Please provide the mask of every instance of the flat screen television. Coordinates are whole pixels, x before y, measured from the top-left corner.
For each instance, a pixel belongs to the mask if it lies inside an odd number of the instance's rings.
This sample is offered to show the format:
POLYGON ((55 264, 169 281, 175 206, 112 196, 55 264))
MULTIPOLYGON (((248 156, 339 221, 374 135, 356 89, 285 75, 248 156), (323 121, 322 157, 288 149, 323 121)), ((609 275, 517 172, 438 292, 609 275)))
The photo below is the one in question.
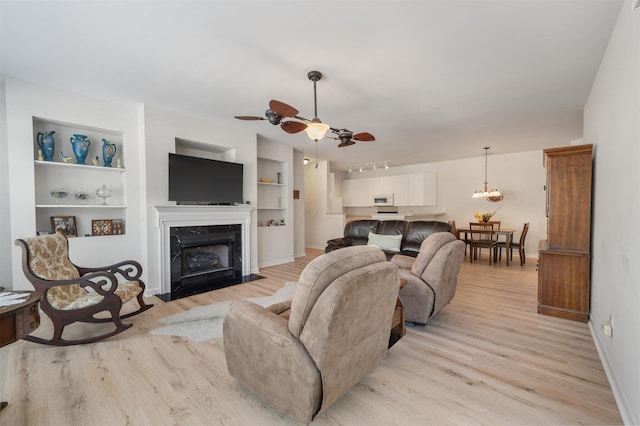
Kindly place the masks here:
POLYGON ((175 201, 179 204, 187 204, 191 203, 202 204, 219 204, 223 205, 243 202, 243 164, 195 157, 177 154, 169 153, 169 201, 175 201))

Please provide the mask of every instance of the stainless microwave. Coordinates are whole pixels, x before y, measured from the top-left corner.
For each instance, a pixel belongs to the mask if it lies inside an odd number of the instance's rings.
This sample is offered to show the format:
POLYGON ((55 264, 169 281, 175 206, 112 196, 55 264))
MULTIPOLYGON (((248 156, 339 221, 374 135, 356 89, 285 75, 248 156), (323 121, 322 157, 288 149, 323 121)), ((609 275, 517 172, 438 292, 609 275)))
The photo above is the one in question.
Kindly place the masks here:
POLYGON ((384 195, 377 195, 373 196, 373 206, 393 206, 394 204, 394 199, 393 194, 388 194, 384 195))

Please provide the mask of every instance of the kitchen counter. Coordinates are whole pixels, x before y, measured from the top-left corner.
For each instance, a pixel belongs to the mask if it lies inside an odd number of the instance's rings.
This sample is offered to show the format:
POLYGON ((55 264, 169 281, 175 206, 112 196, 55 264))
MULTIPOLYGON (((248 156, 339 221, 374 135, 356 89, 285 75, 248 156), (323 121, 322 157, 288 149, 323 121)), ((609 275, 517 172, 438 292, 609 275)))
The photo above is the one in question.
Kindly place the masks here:
POLYGON ((435 220, 436 216, 444 215, 444 212, 437 212, 435 213, 430 213, 408 214, 386 213, 380 213, 372 215, 371 218, 375 220, 403 220, 407 221, 430 220, 435 220))

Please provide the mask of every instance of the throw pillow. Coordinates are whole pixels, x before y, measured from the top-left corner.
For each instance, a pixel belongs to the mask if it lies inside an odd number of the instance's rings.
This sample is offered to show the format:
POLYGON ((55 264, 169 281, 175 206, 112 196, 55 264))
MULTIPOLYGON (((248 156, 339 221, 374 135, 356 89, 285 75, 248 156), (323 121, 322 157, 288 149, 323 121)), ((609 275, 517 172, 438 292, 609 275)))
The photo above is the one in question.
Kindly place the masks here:
POLYGON ((368 236, 368 241, 367 245, 376 246, 383 250, 390 251, 399 252, 400 250, 402 235, 385 235, 372 233, 370 232, 368 236))

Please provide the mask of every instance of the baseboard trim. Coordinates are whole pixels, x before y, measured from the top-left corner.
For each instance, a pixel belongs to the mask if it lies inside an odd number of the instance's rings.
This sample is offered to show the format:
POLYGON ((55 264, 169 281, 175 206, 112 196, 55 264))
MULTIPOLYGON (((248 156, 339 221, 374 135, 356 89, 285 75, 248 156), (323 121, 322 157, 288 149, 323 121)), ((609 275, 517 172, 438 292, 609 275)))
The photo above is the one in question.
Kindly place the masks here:
POLYGON ((619 385, 606 353, 601 343, 598 328, 590 318, 588 325, 590 331, 598 354, 604 369, 615 399, 617 405, 624 424, 629 425, 638 425, 640 419, 635 419, 623 392, 622 391, 619 385))
POLYGON ((259 268, 272 266, 281 264, 286 263, 293 262, 296 260, 292 257, 288 258, 286 258, 269 261, 270 262, 259 263, 259 268))

